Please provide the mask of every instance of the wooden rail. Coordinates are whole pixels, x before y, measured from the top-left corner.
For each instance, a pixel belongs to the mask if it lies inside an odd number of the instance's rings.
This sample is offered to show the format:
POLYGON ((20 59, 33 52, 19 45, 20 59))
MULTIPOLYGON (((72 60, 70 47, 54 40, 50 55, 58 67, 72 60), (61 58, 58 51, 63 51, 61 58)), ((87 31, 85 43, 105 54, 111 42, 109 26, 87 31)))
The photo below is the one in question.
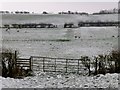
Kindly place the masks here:
POLYGON ((16 63, 16 67, 21 67, 26 68, 30 70, 32 69, 31 66, 32 66, 31 63, 31 58, 28 59, 24 58, 17 58, 16 63))
POLYGON ((17 58, 17 51, 15 51, 15 64, 16 68, 19 67, 19 68, 23 68, 24 70, 24 68, 30 70, 32 70, 32 58, 31 57, 27 59, 25 58, 17 58))

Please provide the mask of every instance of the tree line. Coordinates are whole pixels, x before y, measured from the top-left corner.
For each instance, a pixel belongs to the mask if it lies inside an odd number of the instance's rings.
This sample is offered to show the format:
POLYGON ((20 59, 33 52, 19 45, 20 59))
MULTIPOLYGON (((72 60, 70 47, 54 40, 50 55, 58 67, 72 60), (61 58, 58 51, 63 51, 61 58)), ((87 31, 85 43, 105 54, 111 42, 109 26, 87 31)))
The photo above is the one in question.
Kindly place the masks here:
POLYGON ((30 12, 26 11, 17 11, 13 12, 7 11, 0 11, 1 14, 30 14, 30 12))
MULTIPOLYGON (((98 12, 92 13, 93 15, 106 14, 119 14, 120 13, 120 9, 113 8, 115 9, 107 10, 101 10, 98 12)), ((0 11, 1 14, 34 14, 36 12, 32 12, 32 13, 28 11, 16 11, 12 12, 8 11, 0 11)), ((58 14, 71 14, 84 15, 89 15, 89 13, 85 12, 81 12, 75 11, 77 12, 69 11, 60 11, 62 12, 58 12, 58 14)), ((45 11, 44 11, 41 13, 38 14, 45 14, 43 15, 47 14, 51 14, 49 12, 45 11)))
MULTIPOLYGON (((117 22, 109 22, 111 21, 107 22, 104 22, 100 21, 92 22, 88 21, 84 22, 80 21, 82 22, 77 22, 79 23, 75 25, 74 23, 65 23, 61 26, 64 28, 73 28, 86 27, 90 27, 94 26, 98 27, 111 26, 119 26, 120 24, 120 22, 116 21, 117 22)), ((3 28, 8 28, 6 29, 15 28, 20 28, 18 29, 25 28, 58 28, 58 25, 50 23, 28 23, 24 24, 5 24, 2 26, 0 27, 3 28)))
POLYGON ((120 13, 120 9, 117 9, 115 8, 111 10, 101 10, 98 12, 92 14, 94 15, 96 15, 99 14, 97 15, 102 14, 119 14, 120 13))

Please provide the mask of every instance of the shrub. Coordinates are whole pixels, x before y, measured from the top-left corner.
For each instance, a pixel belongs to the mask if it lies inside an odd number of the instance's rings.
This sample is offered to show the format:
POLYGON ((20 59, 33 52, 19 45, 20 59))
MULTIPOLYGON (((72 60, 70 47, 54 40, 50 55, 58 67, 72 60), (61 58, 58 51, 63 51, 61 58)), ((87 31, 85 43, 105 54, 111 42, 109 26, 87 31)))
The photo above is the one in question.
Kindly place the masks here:
POLYGON ((2 76, 5 77, 19 78, 27 76, 33 75, 31 72, 33 71, 29 72, 31 71, 28 69, 27 70, 25 69, 21 66, 18 67, 18 65, 16 65, 16 60, 18 59, 18 55, 19 53, 20 52, 16 51, 16 54, 14 50, 10 49, 4 49, 6 48, 2 49, 2 53, 1 51, 0 55, 2 63, 2 76))
POLYGON ((98 71, 96 71, 100 74, 111 73, 120 73, 120 51, 116 50, 114 50, 108 55, 98 55, 97 59, 98 63, 98 67, 97 65, 98 68, 98 71))
POLYGON ((15 54, 13 50, 11 49, 4 49, 6 48, 2 49, 2 52, 0 54, 2 65, 2 76, 5 77, 13 77, 15 72, 15 54))
POLYGON ((81 57, 82 61, 82 64, 88 69, 89 73, 89 76, 91 72, 90 67, 90 62, 91 62, 89 58, 87 57, 89 56, 83 56, 81 57))
POLYGON ((112 51, 109 55, 99 55, 96 57, 94 57, 94 60, 90 60, 88 56, 82 57, 81 56, 82 60, 82 63, 85 67, 89 69, 89 72, 92 72, 90 70, 91 66, 94 67, 95 71, 92 71, 94 75, 95 74, 99 74, 114 73, 120 73, 120 51, 117 51, 116 50, 112 51))
POLYGON ((115 63, 115 71, 116 73, 120 73, 120 51, 117 51, 115 50, 110 53, 111 58, 115 63))

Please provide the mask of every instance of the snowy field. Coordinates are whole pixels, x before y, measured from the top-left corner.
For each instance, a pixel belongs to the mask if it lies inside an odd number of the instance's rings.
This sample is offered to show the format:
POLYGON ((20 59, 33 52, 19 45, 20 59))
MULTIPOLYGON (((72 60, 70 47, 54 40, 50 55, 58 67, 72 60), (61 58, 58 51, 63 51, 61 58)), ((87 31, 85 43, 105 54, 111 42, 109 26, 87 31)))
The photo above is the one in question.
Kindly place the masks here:
POLYGON ((37 76, 31 77, 27 77, 23 79, 18 79, 8 78, 4 78, 0 77, 0 79, 2 82, 2 87, 5 88, 68 88, 66 87, 73 88, 118 88, 118 74, 114 73, 116 74, 108 74, 104 75, 100 74, 96 76, 82 76, 73 74, 65 75, 60 74, 56 75, 58 74, 55 75, 48 73, 37 72, 36 75, 37 76))
MULTIPOLYGON (((36 29, 32 29, 34 28, 28 29, 9 29, 11 30, 7 31, 4 29, 2 29, 2 46, 6 48, 10 48, 14 50, 18 50, 20 53, 19 57, 23 57, 38 56, 45 56, 61 58, 61 57, 70 58, 79 58, 84 55, 91 56, 89 57, 95 56, 99 54, 109 54, 110 51, 115 50, 118 48, 118 28, 116 27, 85 27, 66 29, 59 27, 61 28, 57 28, 45 29, 47 28, 41 29, 42 28, 36 29)), ((59 74, 50 74, 41 72, 37 71, 39 72, 34 72, 35 76, 31 77, 27 77, 23 79, 19 79, 7 78, 0 77, 0 82, 2 82, 1 86, 0 87, 7 88, 52 88, 50 87, 57 88, 67 87, 74 88, 118 88, 118 74, 111 74, 92 76, 87 76, 72 74, 67 75, 59 74)), ((117 18, 112 16, 114 15, 110 15, 109 17, 105 15, 101 17, 102 16, 97 15, 93 16, 84 16, 80 17, 76 16, 74 17, 69 15, 69 17, 66 15, 44 16, 39 19, 37 19, 41 17, 36 15, 32 18, 30 18, 34 16, 25 16, 22 18, 23 16, 15 15, 14 18, 11 14, 10 16, 4 15, 3 18, 3 24, 7 22, 8 24, 12 23, 16 23, 17 19, 19 21, 18 23, 28 22, 32 22, 33 19, 35 23, 36 22, 41 22, 45 21, 50 23, 52 22, 56 24, 61 25, 66 22, 63 22, 68 20, 72 21, 75 20, 74 22, 78 23, 78 21, 83 20, 89 20, 93 21, 93 19, 98 20, 106 20, 106 21, 110 19, 111 21, 115 20, 116 22, 117 18), (47 16, 50 20, 48 22, 47 16), (50 17, 54 17, 51 20, 50 17), (39 21, 39 20, 43 20, 43 21, 39 21)))
MULTIPOLYGON (((6 48, 11 48, 15 50, 15 49, 19 51, 21 57, 30 57, 31 55, 38 56, 62 57, 73 58, 79 58, 83 55, 87 55, 91 57, 100 54, 107 54, 112 50, 117 49, 118 45, 118 28, 116 27, 81 27, 83 28, 65 29, 61 28, 51 29, 12 29, 10 31, 6 31, 4 28, 2 31, 3 42, 2 46, 6 48)), ((61 88, 65 87, 74 88, 118 88, 118 74, 111 74, 92 76, 87 76, 72 74, 67 75, 59 74, 50 74, 41 72, 37 71, 39 72, 34 72, 36 76, 31 77, 27 77, 23 79, 18 79, 6 78, 0 77, 0 81, 2 82, 1 87, 6 88, 52 88, 61 88)))
POLYGON ((20 52, 20 56, 25 57, 36 56, 40 56, 59 57, 76 58, 80 58, 80 56, 87 55, 91 57, 100 54, 107 54, 111 51, 117 49, 118 45, 118 28, 116 27, 83 27, 79 28, 75 28, 67 29, 62 28, 50 29, 11 29, 10 31, 6 31, 4 28, 2 31, 2 36, 3 41, 2 46, 6 48, 12 48, 14 51, 15 49, 18 50, 20 52), (19 32, 16 31, 20 30, 19 31, 19 32))

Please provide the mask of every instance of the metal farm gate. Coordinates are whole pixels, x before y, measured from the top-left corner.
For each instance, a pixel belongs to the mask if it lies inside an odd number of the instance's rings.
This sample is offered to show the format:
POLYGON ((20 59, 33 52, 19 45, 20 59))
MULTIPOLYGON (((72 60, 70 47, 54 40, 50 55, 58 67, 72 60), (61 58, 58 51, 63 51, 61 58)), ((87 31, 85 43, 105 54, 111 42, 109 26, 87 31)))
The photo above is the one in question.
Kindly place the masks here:
POLYGON ((50 72, 56 72, 71 73, 80 73, 78 74, 82 73, 81 74, 85 73, 89 74, 90 73, 90 69, 89 69, 82 64, 82 59, 72 59, 62 58, 58 58, 44 57, 35 56, 31 56, 32 61, 31 64, 32 62, 32 67, 33 71, 37 71, 50 72))
MULTIPOLYGON (((17 58, 16 55, 17 57, 17 53, 15 50, 15 59, 13 64, 15 64, 15 67, 20 69, 23 70, 21 69, 26 69, 27 67, 27 70, 46 72, 55 72, 70 73, 87 74, 91 75, 91 71, 90 68, 94 69, 94 74, 102 73, 104 74, 109 71, 106 70, 111 70, 109 65, 113 65, 115 68, 115 70, 113 72, 116 70, 117 66, 118 63, 112 59, 111 60, 111 56, 99 56, 99 58, 97 57, 93 57, 95 58, 91 61, 87 56, 83 57, 81 57, 81 59, 60 58, 44 57, 36 56, 32 56, 29 58, 28 59, 24 58, 17 58)), ((10 63, 12 63, 11 61, 10 63)))

